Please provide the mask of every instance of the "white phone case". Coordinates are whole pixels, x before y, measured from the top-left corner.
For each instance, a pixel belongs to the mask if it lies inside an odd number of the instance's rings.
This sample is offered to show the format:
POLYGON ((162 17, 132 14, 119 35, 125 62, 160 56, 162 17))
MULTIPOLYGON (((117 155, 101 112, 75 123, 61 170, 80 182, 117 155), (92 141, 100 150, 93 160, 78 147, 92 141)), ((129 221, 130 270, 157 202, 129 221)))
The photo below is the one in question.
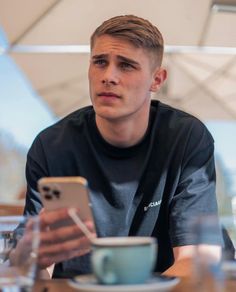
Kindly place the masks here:
POLYGON ((53 210, 61 208, 68 208, 72 207, 80 209, 78 213, 82 221, 89 220, 93 220, 93 216, 91 208, 91 203, 89 197, 88 187, 87 180, 82 177, 45 177, 38 180, 38 187, 45 210, 53 210))

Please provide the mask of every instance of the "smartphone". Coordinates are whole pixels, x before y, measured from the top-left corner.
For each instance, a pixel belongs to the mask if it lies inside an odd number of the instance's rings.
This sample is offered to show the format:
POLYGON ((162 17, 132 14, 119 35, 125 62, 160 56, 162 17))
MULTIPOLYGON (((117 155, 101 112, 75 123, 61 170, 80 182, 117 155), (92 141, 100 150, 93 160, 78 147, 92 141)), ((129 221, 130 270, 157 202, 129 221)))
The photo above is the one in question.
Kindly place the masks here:
POLYGON ((81 220, 90 220, 94 222, 92 210, 92 206, 90 201, 87 181, 85 178, 77 176, 78 177, 45 177, 38 180, 38 189, 40 193, 42 202, 46 211, 54 210, 61 208, 68 208, 73 207, 79 209, 78 213, 81 220))

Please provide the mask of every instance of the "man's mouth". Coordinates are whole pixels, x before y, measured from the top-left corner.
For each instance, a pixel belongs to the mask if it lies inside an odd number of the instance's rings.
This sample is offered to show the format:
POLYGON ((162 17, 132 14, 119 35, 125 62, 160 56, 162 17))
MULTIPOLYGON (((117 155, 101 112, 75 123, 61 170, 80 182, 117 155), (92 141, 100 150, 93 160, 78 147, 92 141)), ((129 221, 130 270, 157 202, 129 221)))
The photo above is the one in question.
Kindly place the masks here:
POLYGON ((111 92, 102 92, 97 94, 98 96, 107 97, 111 97, 120 98, 120 96, 115 93, 111 92))

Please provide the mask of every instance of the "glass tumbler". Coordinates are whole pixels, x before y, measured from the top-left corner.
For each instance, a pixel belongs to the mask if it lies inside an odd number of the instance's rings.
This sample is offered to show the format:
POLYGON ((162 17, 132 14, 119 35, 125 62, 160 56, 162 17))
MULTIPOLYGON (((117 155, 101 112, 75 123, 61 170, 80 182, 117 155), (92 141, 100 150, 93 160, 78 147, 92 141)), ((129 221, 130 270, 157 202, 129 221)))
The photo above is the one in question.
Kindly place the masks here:
POLYGON ((0 291, 31 291, 36 274, 37 264, 37 258, 39 243, 39 221, 38 217, 26 218, 22 216, 2 216, 0 219, 0 291))
POLYGON ((193 267, 196 290, 202 292, 207 291, 211 291, 220 292, 224 291, 224 276, 222 271, 221 260, 221 252, 223 243, 222 234, 222 230, 220 222, 218 216, 212 215, 203 215, 198 218, 195 218, 192 222, 192 229, 195 239, 195 249, 194 254, 193 267))

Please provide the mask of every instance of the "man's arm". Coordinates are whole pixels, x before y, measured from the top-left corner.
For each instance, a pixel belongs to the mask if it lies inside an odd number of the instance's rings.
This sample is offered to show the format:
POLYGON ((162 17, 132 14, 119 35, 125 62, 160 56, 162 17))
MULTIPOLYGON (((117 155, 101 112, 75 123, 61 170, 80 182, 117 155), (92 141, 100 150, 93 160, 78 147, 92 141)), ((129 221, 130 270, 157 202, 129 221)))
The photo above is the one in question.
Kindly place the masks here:
MULTIPOLYGON (((175 247, 173 249, 175 261, 174 264, 163 273, 165 275, 172 276, 187 277, 192 275, 193 274, 194 262, 194 258, 196 250, 196 246, 194 245, 189 245, 185 246, 175 247)), ((202 244, 200 248, 200 252, 215 261, 220 261, 221 255, 221 246, 213 245, 202 244)))
MULTIPOLYGON (((62 223, 70 218, 67 209, 59 209, 52 211, 44 212, 40 212, 39 216, 40 222, 40 244, 38 254, 38 265, 39 269, 44 270, 48 268, 55 263, 61 262, 75 257, 84 255, 91 251, 91 246, 90 241, 79 228, 78 226, 74 224, 66 226, 62 226, 57 228, 51 228, 51 226, 55 226, 55 224, 62 223)), ((13 266, 18 260, 21 256, 23 250, 27 241, 27 236, 23 235, 10 255, 10 261, 13 266)), ((95 225, 90 221, 84 222, 87 227, 96 238, 95 225)), ((25 228, 26 230, 31 228, 31 224, 30 219, 25 228)))
MULTIPOLYGON (((214 141, 212 137, 205 126, 194 119, 190 127, 191 130, 184 146, 184 153, 181 164, 181 171, 177 187, 174 195, 171 201, 170 207, 170 217, 169 232, 173 248, 174 260, 174 264, 164 272, 166 275, 185 276, 191 275, 193 271, 193 266, 196 249, 198 242, 196 235, 190 220, 194 220, 203 216, 215 216, 217 221, 218 207, 216 197, 216 179, 214 157, 214 141)), ((220 225, 216 231, 210 242, 204 240, 205 244, 201 244, 200 251, 210 257, 218 261, 220 261, 222 240, 220 225)))

